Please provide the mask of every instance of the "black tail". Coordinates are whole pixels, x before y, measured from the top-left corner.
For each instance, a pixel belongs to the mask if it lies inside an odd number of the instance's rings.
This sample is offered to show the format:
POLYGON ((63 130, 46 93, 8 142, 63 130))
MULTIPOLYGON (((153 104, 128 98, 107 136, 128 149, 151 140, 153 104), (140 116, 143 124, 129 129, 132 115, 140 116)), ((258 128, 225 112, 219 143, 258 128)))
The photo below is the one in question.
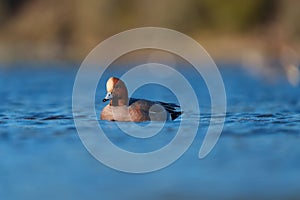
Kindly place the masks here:
POLYGON ((180 116, 183 112, 179 111, 180 112, 172 112, 171 115, 172 120, 174 120, 180 116))

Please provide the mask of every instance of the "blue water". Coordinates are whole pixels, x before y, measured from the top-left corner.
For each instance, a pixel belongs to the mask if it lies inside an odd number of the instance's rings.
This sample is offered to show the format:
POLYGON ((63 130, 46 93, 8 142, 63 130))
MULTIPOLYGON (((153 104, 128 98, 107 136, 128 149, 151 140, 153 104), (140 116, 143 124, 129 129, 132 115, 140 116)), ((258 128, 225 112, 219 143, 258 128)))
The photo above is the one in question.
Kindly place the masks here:
MULTIPOLYGON (((208 198, 239 199, 266 198, 270 199, 289 198, 300 198, 300 191, 300 87, 291 86, 282 74, 275 82, 253 76, 239 66, 220 64, 227 95, 227 115, 223 132, 216 146, 206 158, 198 160, 198 152, 203 140, 204 133, 208 126, 210 117, 208 110, 209 102, 204 100, 199 130, 195 140, 186 153, 178 160, 167 168, 149 174, 130 174, 117 171, 105 166, 91 156, 81 142, 75 128, 72 113, 72 90, 78 64, 51 63, 41 67, 37 64, 15 64, 9 68, 0 68, 0 199, 135 199, 191 199, 208 198)), ((145 152, 160 148, 174 137, 179 121, 167 123, 158 141, 149 143, 136 139, 132 139, 121 133, 114 122, 99 122, 104 128, 111 130, 110 139, 119 146, 130 151, 145 152)), ((156 85, 151 96, 143 90, 137 91, 135 95, 147 98, 159 96, 166 101, 176 101, 175 97, 164 88, 160 90, 156 85)), ((96 109, 98 115, 104 104, 99 100, 96 109)), ((98 91, 96 99, 106 92, 98 91)), ((191 121, 199 117, 191 115, 191 121)), ((120 72, 111 70, 110 73, 118 74, 120 72)), ((187 70, 186 75, 193 77, 187 70)))

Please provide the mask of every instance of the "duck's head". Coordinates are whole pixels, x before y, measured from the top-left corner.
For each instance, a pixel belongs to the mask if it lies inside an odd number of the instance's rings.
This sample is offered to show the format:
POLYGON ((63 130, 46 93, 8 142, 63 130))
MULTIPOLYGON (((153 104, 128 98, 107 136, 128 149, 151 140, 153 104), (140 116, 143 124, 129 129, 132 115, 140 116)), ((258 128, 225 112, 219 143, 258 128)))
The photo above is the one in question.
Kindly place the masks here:
POLYGON ((104 99, 103 98, 103 102, 109 101, 110 99, 110 105, 113 106, 119 106, 128 105, 128 92, 124 82, 121 80, 115 77, 110 77, 112 78, 109 78, 106 84, 106 87, 107 93, 104 99))

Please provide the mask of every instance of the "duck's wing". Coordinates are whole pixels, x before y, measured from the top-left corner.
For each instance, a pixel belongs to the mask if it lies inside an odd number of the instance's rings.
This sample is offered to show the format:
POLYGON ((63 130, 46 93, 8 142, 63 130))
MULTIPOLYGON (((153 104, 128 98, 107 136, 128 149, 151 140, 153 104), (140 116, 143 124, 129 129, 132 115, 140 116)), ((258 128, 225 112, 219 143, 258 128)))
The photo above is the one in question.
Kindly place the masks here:
POLYGON ((129 106, 137 101, 138 101, 142 99, 130 98, 129 101, 129 106))
MULTIPOLYGON (((143 100, 143 101, 147 101, 152 104, 159 104, 165 108, 167 112, 168 111, 170 113, 172 120, 174 120, 180 116, 183 112, 180 110, 180 106, 174 103, 169 103, 158 101, 143 100)), ((134 103, 142 99, 130 98, 129 101, 129 106, 134 103)))

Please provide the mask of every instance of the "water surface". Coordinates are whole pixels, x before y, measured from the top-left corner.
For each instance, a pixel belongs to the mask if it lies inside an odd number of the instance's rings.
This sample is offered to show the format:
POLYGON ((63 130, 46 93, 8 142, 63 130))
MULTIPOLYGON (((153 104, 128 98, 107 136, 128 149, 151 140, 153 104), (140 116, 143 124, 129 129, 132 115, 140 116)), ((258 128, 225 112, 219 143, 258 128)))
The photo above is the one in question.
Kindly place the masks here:
MULTIPOLYGON (((84 199, 130 199, 134 198, 145 199, 180 199, 208 197, 213 198, 221 197, 226 199, 237 198, 300 198, 300 191, 300 113, 300 87, 293 87, 282 77, 271 83, 253 76, 238 66, 232 66, 220 67, 227 93, 227 116, 223 132, 219 141, 211 153, 204 159, 198 160, 198 152, 210 120, 209 105, 209 100, 202 99, 200 126, 195 140, 186 153, 177 161, 168 167, 154 173, 142 174, 129 174, 116 171, 105 166, 91 156, 80 141, 74 125, 72 111, 72 91, 77 69, 63 66, 67 64, 50 64, 41 68, 36 68, 31 64, 26 64, 7 69, 0 69, 0 177, 0 199, 51 199, 55 198, 84 199)), ((180 119, 174 122, 168 122, 161 133, 147 142, 140 139, 131 138, 120 131, 114 122, 98 121, 105 129, 109 129, 111 133, 108 137, 117 145, 130 151, 143 152, 152 151, 165 145, 173 138, 180 123, 180 119)), ((157 86, 152 85, 153 92, 151 96, 142 89, 136 92, 135 96, 147 98, 151 97, 173 102, 177 99, 165 89, 160 90, 157 86)), ((105 91, 97 91, 95 99, 99 98, 96 108, 98 114, 105 104, 101 103, 100 98, 105 91)), ((191 123, 200 117, 190 114, 191 123)), ((204 85, 199 84, 199 91, 205 91, 204 85)), ((83 116, 88 121, 90 116, 83 116)), ((187 71, 186 75, 194 76, 187 71)), ((99 85, 104 84, 100 81, 99 85)))

